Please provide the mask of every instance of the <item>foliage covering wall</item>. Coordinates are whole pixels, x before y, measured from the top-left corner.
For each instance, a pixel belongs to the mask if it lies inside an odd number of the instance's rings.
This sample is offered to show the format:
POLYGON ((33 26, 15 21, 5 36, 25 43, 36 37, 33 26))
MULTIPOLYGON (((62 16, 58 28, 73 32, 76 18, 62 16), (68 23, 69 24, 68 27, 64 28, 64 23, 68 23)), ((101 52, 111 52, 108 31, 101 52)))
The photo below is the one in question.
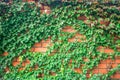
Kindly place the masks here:
MULTIPOLYGON (((119 4, 115 5, 113 4, 109 5, 103 4, 92 4, 92 5, 84 3, 70 2, 63 2, 62 4, 51 6, 51 13, 49 14, 42 13, 41 7, 36 6, 36 4, 32 2, 31 3, 25 2, 24 3, 18 2, 14 2, 10 5, 4 3, 0 3, 0 46, 0 74, 0 78, 7 80, 35 80, 39 79, 52 80, 78 80, 80 79, 85 80, 89 79, 90 80, 104 80, 111 79, 111 76, 118 72, 120 68, 119 63, 116 62, 116 65, 111 68, 107 71, 104 74, 100 72, 96 74, 93 72, 94 68, 100 64, 101 60, 105 60, 109 59, 113 62, 116 61, 115 58, 120 56, 120 17, 119 4), (44 52, 32 50, 34 45, 34 44, 42 42, 48 42, 47 41, 52 43, 44 52), (86 75, 89 71, 89 77, 86 75)), ((43 6, 46 7, 48 6, 43 6)))

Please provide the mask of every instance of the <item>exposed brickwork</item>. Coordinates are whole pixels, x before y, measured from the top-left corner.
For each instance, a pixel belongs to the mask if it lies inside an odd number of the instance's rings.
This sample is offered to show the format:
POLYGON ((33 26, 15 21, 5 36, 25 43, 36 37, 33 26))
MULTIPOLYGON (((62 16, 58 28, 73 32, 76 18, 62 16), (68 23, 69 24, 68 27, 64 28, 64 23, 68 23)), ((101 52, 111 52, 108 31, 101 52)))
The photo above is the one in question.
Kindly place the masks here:
POLYGON ((75 42, 75 41, 79 42, 83 42, 87 39, 86 38, 84 35, 77 33, 74 35, 74 37, 68 39, 68 42, 75 42))
POLYGON ((1 55, 4 56, 8 56, 8 52, 5 52, 1 55))
MULTIPOLYGON (((117 67, 120 63, 120 57, 116 57, 114 60, 109 58, 104 60, 101 60, 99 64, 92 70, 93 74, 98 74, 98 73, 102 74, 106 74, 107 73, 112 69, 117 67)), ((112 76, 111 77, 111 78, 118 79, 120 78, 120 71, 119 73, 117 72, 112 76)))
POLYGON ((114 50, 113 49, 101 46, 100 45, 97 49, 99 52, 104 53, 111 54, 109 53, 114 53, 114 50))
MULTIPOLYGON (((113 60, 109 58, 105 60, 101 60, 99 64, 91 70, 88 70, 87 74, 86 75, 88 79, 90 76, 90 71, 94 74, 107 74, 109 71, 110 70, 118 66, 119 63, 120 65, 120 57, 116 57, 115 60, 113 60)), ((67 26, 63 28, 62 31, 65 32, 71 33, 75 33, 75 34, 72 38, 68 39, 68 42, 73 42, 77 41, 78 42, 82 42, 86 40, 86 36, 83 35, 78 33, 77 32, 74 28, 70 26, 67 26)), ((31 49, 32 52, 42 52, 42 53, 47 51, 48 47, 47 49, 48 46, 52 46, 51 39, 49 38, 46 40, 42 40, 41 42, 35 43, 33 47, 31 49)), ((99 52, 108 54, 113 53, 114 53, 114 50, 108 47, 99 46, 97 49, 99 52)), ((81 74, 82 72, 82 67, 85 65, 83 65, 78 68, 74 68, 73 71, 75 71, 77 73, 81 74)), ((111 78, 118 79, 120 77, 120 73, 116 72, 112 77, 111 75, 111 78)), ((71 62, 76 62, 71 59, 70 60, 68 64, 70 68, 72 64, 73 63, 71 62)), ((58 52, 55 50, 50 54, 47 56, 52 56, 56 54, 54 53, 58 52)), ((50 72, 50 76, 51 75, 55 76, 57 74, 53 72, 50 72)), ((88 62, 90 60, 86 58, 83 59, 84 62, 88 62)), ((43 77, 44 74, 40 74, 42 75, 39 75, 39 77, 43 77)))
POLYGON ((10 72, 10 70, 8 66, 6 66, 4 70, 6 72, 10 72))
POLYGON ((20 57, 17 57, 13 59, 12 64, 14 67, 15 67, 20 64, 20 57))
POLYGON ((56 76, 56 73, 51 71, 48 73, 52 76, 56 76))
POLYGON ((77 73, 82 73, 82 69, 80 68, 74 68, 74 71, 77 73))
POLYGON ((51 39, 49 37, 47 40, 43 40, 38 43, 35 43, 33 47, 31 49, 32 52, 38 52, 45 53, 48 49, 49 46, 52 46, 51 39))
POLYGON ((63 28, 62 31, 64 32, 75 33, 77 31, 75 29, 70 26, 67 26, 63 28))

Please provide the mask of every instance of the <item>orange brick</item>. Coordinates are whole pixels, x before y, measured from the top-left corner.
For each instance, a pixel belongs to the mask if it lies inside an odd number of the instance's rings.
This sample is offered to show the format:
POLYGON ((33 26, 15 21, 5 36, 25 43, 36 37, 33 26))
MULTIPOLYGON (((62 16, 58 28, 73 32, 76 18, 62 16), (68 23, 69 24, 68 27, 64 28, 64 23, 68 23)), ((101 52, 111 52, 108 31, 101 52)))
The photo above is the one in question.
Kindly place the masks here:
POLYGON ((11 63, 13 64, 12 65, 15 67, 21 63, 19 61, 15 61, 11 63))
POLYGON ((106 59, 105 62, 108 64, 113 63, 115 62, 111 59, 106 59))
POLYGON ((77 33, 75 34, 76 38, 80 38, 83 39, 81 38, 85 39, 86 37, 84 35, 77 33))
POLYGON ((45 40, 41 40, 41 43, 44 43, 51 42, 51 39, 49 38, 45 40))
POLYGON ((69 64, 72 64, 73 61, 74 60, 70 59, 69 64))
POLYGON ((120 79, 120 72, 116 72, 115 74, 110 77, 113 79, 120 79))
POLYGON ((8 52, 4 52, 3 55, 4 56, 8 56, 8 52))
POLYGON ((42 43, 42 47, 48 48, 47 47, 51 44, 49 43, 42 43))
POLYGON ((105 48, 104 52, 107 53, 114 53, 114 50, 109 48, 105 48))
POLYGON ((100 64, 102 63, 98 64, 97 68, 98 67, 100 69, 106 69, 108 67, 107 64, 100 64))
POLYGON ((26 59, 26 60, 22 62, 22 65, 23 67, 29 64, 30 64, 30 60, 28 59, 26 59))
POLYGON ((99 69, 99 73, 102 74, 107 74, 108 72, 108 70, 106 69, 99 69))
POLYGON ((103 53, 111 54, 109 53, 114 53, 114 50, 110 48, 102 47, 104 46, 100 46, 96 49, 100 52, 103 53))
POLYGON ((40 43, 35 43, 33 47, 41 47, 43 45, 40 43))
POLYGON ((55 55, 55 53, 51 53, 47 56, 51 56, 55 55))
POLYGON ((63 28, 62 31, 65 32, 73 33, 77 31, 70 26, 67 26, 63 28))
POLYGON ((113 60, 108 58, 109 59, 101 60, 100 63, 103 64, 108 64, 113 63, 113 60))
POLYGON ((25 67, 21 67, 17 70, 20 71, 25 70, 25 67))
POLYGON ((88 62, 90 60, 88 58, 84 58, 83 61, 88 62))
POLYGON ((82 70, 79 68, 74 68, 74 71, 77 73, 82 73, 82 70))
POLYGON ((74 41, 80 42, 84 41, 86 38, 84 35, 77 33, 74 35, 74 37, 68 39, 68 42, 76 42, 74 41))
POLYGON ((99 72, 98 68, 94 68, 92 71, 93 74, 98 74, 99 72))
POLYGON ((46 52, 47 50, 47 48, 43 48, 42 47, 38 48, 36 48, 35 47, 34 52, 46 52))
POLYGON ((30 50, 32 52, 34 52, 34 48, 35 49, 33 46, 30 50))
POLYGON ((116 58, 115 60, 115 64, 116 63, 120 64, 120 58, 116 58))
POLYGON ((76 40, 76 38, 74 36, 73 38, 69 38, 68 41, 69 42, 75 42, 76 40))
POLYGON ((120 48, 117 48, 117 51, 120 52, 120 48))

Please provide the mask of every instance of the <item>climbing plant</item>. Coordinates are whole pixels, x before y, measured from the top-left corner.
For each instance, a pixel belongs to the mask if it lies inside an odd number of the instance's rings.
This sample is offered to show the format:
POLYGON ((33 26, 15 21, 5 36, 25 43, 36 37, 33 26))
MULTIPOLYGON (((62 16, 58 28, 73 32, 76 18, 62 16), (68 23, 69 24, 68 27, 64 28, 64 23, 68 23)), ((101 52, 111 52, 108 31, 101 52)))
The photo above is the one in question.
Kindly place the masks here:
POLYGON ((93 80, 106 80, 117 71, 119 71, 120 67, 120 66, 117 67, 112 69, 106 74, 93 74, 92 72, 93 68, 99 64, 101 60, 104 60, 110 57, 114 59, 115 57, 120 55, 120 53, 117 49, 117 47, 120 47, 119 45, 120 33, 120 12, 117 8, 112 8, 103 4, 99 5, 98 4, 94 5, 84 4, 82 3, 64 2, 59 6, 52 8, 52 13, 50 14, 42 14, 40 8, 41 7, 36 6, 35 3, 26 3, 18 2, 11 5, 0 3, 0 13, 4 13, 0 15, 0 42, 1 40, 0 47, 0 74, 0 78, 7 80, 37 80, 41 79, 50 80, 88 80, 86 79, 93 80), (48 37, 51 37, 51 40, 53 45, 49 47, 48 51, 47 52, 43 54, 38 52, 38 53, 31 52, 30 50, 33 45, 38 42, 48 39, 48 37), (99 52, 96 48, 100 46, 109 47, 113 49, 114 49, 114 54, 107 54, 99 52), (77 34, 75 33, 80 34, 85 36, 85 38, 81 39, 82 42, 77 41, 71 42, 67 41, 76 35, 77 34), (21 67, 22 63, 26 58, 30 60, 30 64, 25 67, 25 70, 17 71, 21 67), (77 31, 72 33, 62 31, 62 29, 66 27, 64 26, 73 26, 71 27, 77 31), (19 57, 21 62, 18 66, 14 67, 12 63, 15 57, 19 57), (84 64, 81 73, 76 73, 73 69, 78 68, 84 64), (31 67, 32 69, 37 64, 39 68, 35 70, 30 71, 31 67), (89 79, 86 75, 89 69, 90 71, 90 77, 89 79), (51 51, 56 50, 56 53, 52 56, 48 56, 53 52, 51 51), (6 66, 9 67, 9 71, 5 72, 6 66), (6 56, 3 55, 4 52, 8 52, 8 55, 6 56), (82 59, 87 58, 88 60, 87 62, 82 59), (118 38, 116 42, 115 43, 114 38, 118 38), (54 77, 52 73, 53 71, 56 75, 54 77), (69 62, 72 58, 72 62, 70 64, 69 62), (100 11, 102 12, 97 12, 100 11), (110 14, 113 13, 115 14, 110 14))

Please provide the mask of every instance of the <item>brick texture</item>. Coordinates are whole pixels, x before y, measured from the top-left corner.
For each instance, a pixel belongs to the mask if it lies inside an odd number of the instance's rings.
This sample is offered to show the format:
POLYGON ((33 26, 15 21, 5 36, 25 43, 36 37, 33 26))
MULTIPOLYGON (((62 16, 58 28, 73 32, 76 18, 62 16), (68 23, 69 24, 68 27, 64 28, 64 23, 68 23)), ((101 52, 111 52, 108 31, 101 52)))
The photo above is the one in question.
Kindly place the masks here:
MULTIPOLYGON (((109 58, 104 60, 101 60, 99 64, 91 70, 88 70, 87 74, 86 75, 88 79, 90 76, 90 71, 94 74, 106 74, 112 69, 117 67, 118 65, 119 63, 120 65, 120 58, 119 56, 114 58, 116 59, 114 60, 109 58)), ((71 38, 68 39, 68 42, 73 42, 77 41, 78 42, 82 42, 86 41, 86 36, 83 35, 78 33, 77 32, 72 26, 67 26, 63 28, 62 31, 63 32, 71 33, 75 33, 75 35, 71 38)), ((34 44, 34 45, 31 49, 32 52, 40 52, 45 53, 48 49, 49 46, 52 46, 51 40, 49 37, 47 40, 43 40, 39 42, 34 44)), ((108 47, 101 46, 100 45, 97 49, 98 52, 103 53, 110 54, 112 53, 113 55, 114 51, 114 50, 108 47)), ((81 66, 77 68, 74 68, 73 71, 80 74, 82 73, 82 68, 84 65, 81 66)), ((120 73, 118 72, 115 73, 115 74, 110 77, 113 79, 119 79, 120 77, 120 73)), ((71 62, 76 62, 71 59, 70 60, 68 64, 70 68, 72 64, 73 63, 71 62)), ((56 55, 54 54, 58 51, 54 50, 51 54, 47 55, 50 56, 56 55)), ((84 62, 88 62, 90 60, 86 58, 83 59, 84 62)), ((56 75, 56 73, 52 72, 49 73, 52 75, 56 75)), ((42 75, 39 75, 39 77, 43 77, 44 74, 40 74, 42 75)))
POLYGON ((39 42, 34 44, 34 45, 31 49, 32 52, 38 52, 45 53, 48 49, 49 46, 52 46, 51 39, 49 37, 47 40, 43 40, 39 42))

